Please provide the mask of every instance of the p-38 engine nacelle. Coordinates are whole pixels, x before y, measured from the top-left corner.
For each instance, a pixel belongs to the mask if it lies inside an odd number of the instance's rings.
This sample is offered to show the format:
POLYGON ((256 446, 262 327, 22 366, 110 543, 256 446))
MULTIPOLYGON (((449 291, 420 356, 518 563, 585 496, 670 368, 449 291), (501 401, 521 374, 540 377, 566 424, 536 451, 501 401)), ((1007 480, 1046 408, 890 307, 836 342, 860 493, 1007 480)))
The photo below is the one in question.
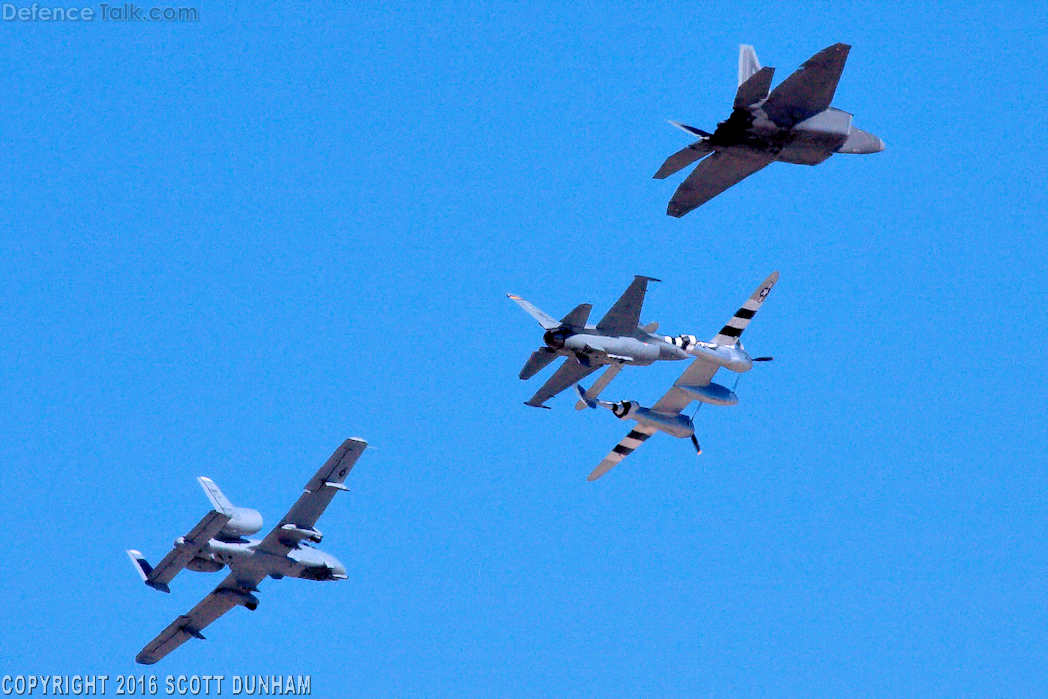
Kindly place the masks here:
POLYGON ((695 433, 692 419, 682 414, 672 415, 651 410, 633 401, 622 401, 605 406, 610 408, 615 415, 621 419, 631 419, 641 424, 649 426, 679 438, 689 438, 695 433))

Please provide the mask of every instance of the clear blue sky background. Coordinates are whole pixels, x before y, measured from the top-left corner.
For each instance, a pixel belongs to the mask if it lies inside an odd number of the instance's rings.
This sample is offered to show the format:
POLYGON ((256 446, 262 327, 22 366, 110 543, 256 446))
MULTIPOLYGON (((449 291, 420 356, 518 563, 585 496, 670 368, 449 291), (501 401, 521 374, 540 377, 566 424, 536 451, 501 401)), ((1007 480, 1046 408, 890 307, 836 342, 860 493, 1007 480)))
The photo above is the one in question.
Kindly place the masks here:
MULTIPOLYGON (((0 674, 310 674, 315 696, 1043 697, 1048 691, 1045 316, 1046 9, 1036 3, 557 3, 203 5, 194 24, 3 24, 0 46, 0 493, 0 674), (542 331, 504 295, 517 292, 558 317, 583 301, 602 314, 637 273, 656 277, 642 319, 708 339, 772 269, 783 276, 745 337, 751 352, 777 356, 740 380, 740 406, 699 411, 700 459, 686 442, 659 435, 597 484, 584 478, 626 429, 606 413, 577 413, 565 394, 543 412, 522 405, 549 372, 525 384, 516 377, 542 331), (259 611, 234 610, 153 669, 133 665, 137 650, 218 583, 219 574, 182 573, 167 596, 144 587, 122 551, 135 546, 155 561, 208 510, 194 477, 211 475, 232 499, 276 522, 328 455, 350 434, 372 443, 322 521, 325 548, 349 566, 348 582, 265 581, 259 611), (854 45, 834 102, 889 145, 877 156, 836 156, 816 168, 776 164, 678 221, 663 212, 680 178, 652 180, 664 157, 689 142, 666 118, 709 129, 730 113, 739 43, 751 43, 781 80, 815 52, 839 40, 854 45)), ((605 395, 654 402, 685 365, 627 369, 605 395)))

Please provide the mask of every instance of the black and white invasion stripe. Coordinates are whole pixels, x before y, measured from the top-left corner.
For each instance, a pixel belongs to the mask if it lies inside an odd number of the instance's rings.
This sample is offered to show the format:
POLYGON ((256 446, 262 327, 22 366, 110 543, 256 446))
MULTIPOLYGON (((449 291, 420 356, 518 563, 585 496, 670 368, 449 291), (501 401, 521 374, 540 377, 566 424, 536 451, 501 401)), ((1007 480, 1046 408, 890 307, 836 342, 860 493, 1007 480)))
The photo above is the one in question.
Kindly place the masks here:
POLYGON ((763 287, 753 294, 718 333, 713 342, 720 345, 734 345, 757 311, 770 290, 771 284, 763 287))
POLYGON ((624 438, 613 449, 600 463, 588 477, 587 480, 594 481, 620 462, 657 431, 644 425, 638 425, 624 438))

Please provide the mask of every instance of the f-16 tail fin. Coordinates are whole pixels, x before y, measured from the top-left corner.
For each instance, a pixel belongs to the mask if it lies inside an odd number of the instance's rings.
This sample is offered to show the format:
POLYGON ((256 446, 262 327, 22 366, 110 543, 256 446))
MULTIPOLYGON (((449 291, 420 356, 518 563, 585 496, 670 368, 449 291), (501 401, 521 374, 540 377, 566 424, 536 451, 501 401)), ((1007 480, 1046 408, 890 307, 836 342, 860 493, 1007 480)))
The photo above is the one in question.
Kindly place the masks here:
POLYGON ((741 87, 747 80, 761 69, 754 47, 751 45, 740 45, 738 69, 738 85, 741 87))
POLYGON ((758 287, 744 304, 712 340, 714 344, 729 346, 737 343, 742 333, 761 306, 770 291, 778 279, 779 274, 776 270, 758 287))
POLYGON ((579 305, 565 316, 560 323, 562 326, 577 327, 585 327, 588 318, 592 309, 592 304, 585 303, 579 305))

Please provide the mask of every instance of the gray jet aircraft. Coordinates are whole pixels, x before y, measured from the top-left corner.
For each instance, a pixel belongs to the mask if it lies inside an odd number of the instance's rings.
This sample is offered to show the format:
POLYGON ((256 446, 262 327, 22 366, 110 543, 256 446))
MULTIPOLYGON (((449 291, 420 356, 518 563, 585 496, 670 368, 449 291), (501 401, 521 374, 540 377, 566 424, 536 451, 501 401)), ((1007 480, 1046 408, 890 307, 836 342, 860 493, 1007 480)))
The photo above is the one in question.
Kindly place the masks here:
POLYGON ((699 139, 667 159, 653 178, 664 179, 708 155, 677 189, 667 208, 667 215, 681 217, 774 161, 811 165, 821 163, 835 153, 869 154, 884 151, 885 145, 881 139, 852 125, 852 115, 830 106, 850 49, 850 45, 839 43, 818 52, 769 94, 774 68, 760 66, 754 48, 746 45, 740 47, 738 86, 733 112, 712 134, 697 128, 675 122, 669 122, 699 139))
POLYGON ((666 394, 649 409, 631 400, 613 403, 592 399, 580 384, 575 385, 577 392, 588 407, 606 407, 622 420, 631 419, 639 423, 589 475, 587 480, 594 481, 620 462, 653 434, 660 431, 679 438, 690 438, 697 453, 701 453, 692 418, 681 413, 693 401, 721 406, 730 406, 738 403, 738 398, 732 390, 711 381, 720 366, 738 373, 749 371, 755 362, 770 361, 771 357, 752 358, 744 349, 740 341, 740 336, 759 309, 778 278, 778 272, 773 272, 757 289, 731 319, 709 343, 700 343, 691 351, 696 358, 666 394))
MULTIPOLYGON (((587 392, 587 397, 595 398, 626 364, 645 366, 660 360, 683 360, 692 356, 691 351, 699 344, 696 337, 689 335, 671 337, 654 334, 658 323, 639 326, 640 316, 648 282, 660 280, 638 275, 612 308, 595 326, 586 324, 593 305, 582 303, 558 322, 520 296, 507 295, 535 318, 545 331, 543 338, 545 345, 533 353, 519 374, 520 379, 527 380, 562 355, 568 358, 525 405, 546 408, 544 402, 604 366, 609 367, 587 392)), ((580 410, 585 409, 586 404, 580 400, 575 407, 580 410)))
POLYGON ((215 572, 227 565, 231 571, 219 585, 188 613, 177 618, 135 657, 139 664, 155 664, 191 637, 203 640, 202 630, 237 604, 253 611, 258 607, 257 585, 266 578, 294 577, 317 581, 342 580, 347 578, 345 566, 330 555, 312 547, 323 539, 315 525, 337 491, 347 490, 344 480, 367 445, 363 440, 352 438, 346 440, 305 486, 305 491, 285 516, 261 541, 244 538, 260 531, 263 523, 260 513, 253 509, 234 507, 209 478, 197 478, 214 508, 187 535, 176 540, 173 548, 154 569, 136 549, 127 552, 146 585, 164 592, 171 592, 167 584, 184 568, 200 572, 215 572))

